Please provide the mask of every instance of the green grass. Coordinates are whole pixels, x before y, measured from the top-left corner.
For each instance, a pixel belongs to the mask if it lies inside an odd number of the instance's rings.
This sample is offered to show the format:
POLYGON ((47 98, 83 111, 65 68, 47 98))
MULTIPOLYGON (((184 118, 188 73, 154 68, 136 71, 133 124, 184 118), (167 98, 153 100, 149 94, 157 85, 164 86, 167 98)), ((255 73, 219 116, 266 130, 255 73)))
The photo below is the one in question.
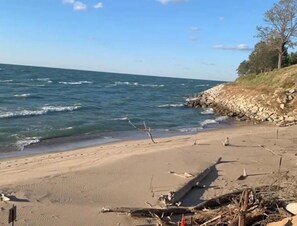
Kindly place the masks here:
POLYGON ((246 88, 258 89, 265 90, 274 90, 278 88, 289 89, 293 88, 297 88, 297 65, 292 65, 294 66, 287 67, 279 70, 275 70, 271 72, 258 74, 259 75, 253 74, 243 76, 237 79, 236 80, 233 84, 242 86, 246 88))

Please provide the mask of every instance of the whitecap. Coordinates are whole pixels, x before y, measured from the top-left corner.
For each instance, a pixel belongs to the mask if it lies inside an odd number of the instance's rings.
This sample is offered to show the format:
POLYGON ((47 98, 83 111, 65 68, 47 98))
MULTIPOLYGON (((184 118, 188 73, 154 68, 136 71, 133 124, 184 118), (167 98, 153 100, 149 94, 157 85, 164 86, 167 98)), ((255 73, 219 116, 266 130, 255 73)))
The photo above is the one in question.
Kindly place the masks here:
MULTIPOLYGON (((115 85, 130 85, 134 83, 126 82, 115 82, 115 85)), ((136 84, 138 84, 137 82, 136 84)))
POLYGON ((61 81, 63 82, 59 82, 59 84, 70 85, 76 85, 87 84, 91 84, 94 82, 90 81, 83 81, 71 82, 67 82, 61 81))
POLYGON ((28 97, 32 95, 28 93, 26 94, 15 94, 14 97, 28 97))
POLYGON ((145 87, 159 88, 164 87, 164 85, 163 84, 159 85, 153 84, 140 84, 140 86, 145 87))
POLYGON ((68 127, 64 128, 60 128, 59 130, 63 131, 66 130, 70 130, 74 128, 72 127, 68 127))
POLYGON ((33 116, 42 115, 46 114, 50 112, 56 112, 73 111, 78 109, 82 107, 80 105, 77 105, 73 106, 45 106, 35 110, 19 110, 11 112, 0 112, 0 118, 9 118, 16 117, 33 116))
POLYGON ((39 143, 40 141, 40 137, 27 137, 21 140, 18 140, 16 143, 16 145, 20 151, 23 151, 26 146, 36 143, 39 143))
POLYGON ((215 119, 218 123, 219 122, 225 121, 230 117, 227 116, 220 116, 215 119))
POLYGON ((162 105, 157 106, 160 108, 173 107, 182 107, 185 105, 183 104, 166 104, 162 105))
POLYGON ((8 83, 13 82, 13 80, 0 80, 1 83, 8 83))
POLYGON ((51 79, 47 78, 38 78, 35 80, 40 81, 49 81, 51 79))
POLYGON ((205 115, 214 114, 214 110, 211 108, 209 108, 200 113, 203 115, 205 115))
POLYGON ((208 84, 200 84, 198 85, 194 86, 196 87, 208 87, 210 85, 208 84))
POLYGON ((157 88, 164 87, 164 86, 162 83, 161 85, 155 84, 140 84, 137 82, 116 82, 113 84, 118 85, 123 85, 134 86, 149 87, 157 88))
POLYGON ((200 122, 201 126, 205 126, 209 124, 217 124, 218 122, 216 120, 212 119, 207 119, 202 122, 200 122))
POLYGON ((191 132, 191 133, 195 132, 199 132, 197 131, 204 129, 200 127, 196 127, 198 128, 186 128, 178 129, 178 131, 183 133, 187 133, 191 132))
POLYGON ((126 117, 122 117, 120 118, 114 118, 111 120, 116 121, 124 121, 129 119, 126 117))

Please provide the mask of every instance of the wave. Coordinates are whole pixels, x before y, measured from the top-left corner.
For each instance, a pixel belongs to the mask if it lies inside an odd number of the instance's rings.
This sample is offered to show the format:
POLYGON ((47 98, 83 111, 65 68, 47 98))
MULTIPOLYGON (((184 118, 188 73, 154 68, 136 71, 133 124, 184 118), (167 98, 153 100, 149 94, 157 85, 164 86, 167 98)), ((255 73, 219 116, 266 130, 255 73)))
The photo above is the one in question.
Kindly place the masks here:
POLYGON ((15 81, 13 80, 0 80, 0 83, 9 83, 15 81))
POLYGON ((61 131, 74 129, 72 128, 74 127, 67 127, 66 128, 62 128, 58 129, 61 131))
POLYGON ((221 122, 226 121, 228 118, 228 116, 220 116, 214 119, 207 119, 202 122, 200 122, 201 126, 205 126, 211 124, 217 124, 221 122))
POLYGON ((185 105, 183 104, 163 104, 165 105, 160 105, 157 107, 161 108, 174 107, 182 107, 185 105))
POLYGON ((40 81, 49 81, 51 79, 47 78, 38 78, 35 80, 40 81))
POLYGON ((214 110, 211 108, 209 108, 200 113, 203 115, 205 115, 214 114, 214 110))
POLYGON ((63 82, 58 82, 59 84, 70 85, 74 85, 89 84, 93 84, 93 82, 91 81, 83 81, 71 82, 67 82, 61 81, 63 82))
POLYGON ((197 131, 204 129, 202 127, 198 127, 196 128, 186 128, 178 129, 178 131, 183 133, 187 133, 191 132, 191 133, 195 132, 199 132, 197 131))
POLYGON ((202 122, 200 122, 201 126, 205 126, 211 124, 217 124, 218 122, 214 119, 207 119, 202 122))
POLYGON ((140 84, 140 86, 145 87, 147 87, 160 88, 165 86, 163 84, 159 85, 151 84, 140 84))
POLYGON ((218 123, 219 122, 225 121, 230 117, 227 116, 220 116, 215 119, 218 123))
POLYGON ((35 80, 43 82, 51 83, 54 82, 50 80, 50 78, 38 78, 35 80))
POLYGON ((32 95, 28 93, 26 94, 15 94, 14 97, 28 97, 32 95))
POLYGON ((35 110, 22 110, 10 112, 0 112, 0 118, 7 118, 20 117, 33 116, 42 115, 46 114, 50 112, 58 112, 73 111, 78 109, 82 107, 80 105, 76 105, 74 106, 45 106, 39 109, 35 110))
POLYGON ((137 82, 116 82, 113 84, 117 85, 121 85, 136 86, 146 87, 159 88, 164 87, 164 86, 162 83, 161 85, 155 84, 140 84, 137 82))
POLYGON ((40 138, 38 137, 27 137, 22 140, 18 140, 16 143, 16 147, 17 146, 19 151, 23 151, 26 146, 36 143, 39 143, 40 142, 40 138))
POLYGON ((125 121, 129 119, 127 117, 123 117, 121 118, 114 118, 111 120, 116 121, 125 121))
POLYGON ((198 85, 194 86, 196 87, 208 87, 210 85, 208 84, 200 84, 198 85))

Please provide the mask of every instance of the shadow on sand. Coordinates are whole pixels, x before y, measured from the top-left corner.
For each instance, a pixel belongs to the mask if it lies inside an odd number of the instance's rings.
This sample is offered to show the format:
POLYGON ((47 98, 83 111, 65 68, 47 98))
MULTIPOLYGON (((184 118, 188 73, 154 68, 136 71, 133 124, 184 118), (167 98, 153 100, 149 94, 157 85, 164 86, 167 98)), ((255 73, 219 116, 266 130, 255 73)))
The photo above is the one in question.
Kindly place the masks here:
MULTIPOLYGON (((204 187, 200 187, 194 188, 181 200, 182 206, 187 207, 195 206, 203 201, 205 200, 201 199, 201 197, 202 197, 206 189, 207 190, 209 188, 216 188, 215 186, 211 186, 211 185, 220 175, 219 176, 219 172, 216 167, 205 179, 201 181, 201 185, 204 187)), ((218 164, 226 164, 235 162, 237 161, 222 161, 218 164)))
POLYGON ((27 199, 23 199, 15 197, 17 196, 11 195, 10 196, 6 196, 11 200, 9 201, 18 202, 29 202, 29 200, 27 199))

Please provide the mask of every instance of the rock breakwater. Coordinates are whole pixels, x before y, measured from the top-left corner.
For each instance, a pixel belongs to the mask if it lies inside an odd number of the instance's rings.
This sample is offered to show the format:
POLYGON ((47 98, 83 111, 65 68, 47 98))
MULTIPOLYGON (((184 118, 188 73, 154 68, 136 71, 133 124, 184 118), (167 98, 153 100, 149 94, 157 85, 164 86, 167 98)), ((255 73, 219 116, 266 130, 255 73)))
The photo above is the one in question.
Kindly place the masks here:
POLYGON ((235 84, 221 84, 205 91, 194 95, 194 96, 187 99, 186 106, 194 108, 212 108, 217 114, 224 115, 235 118, 242 121, 249 120, 260 122, 269 121, 280 126, 285 126, 297 124, 297 88, 287 90, 283 89, 267 90, 258 90, 256 89, 243 87, 235 84))

